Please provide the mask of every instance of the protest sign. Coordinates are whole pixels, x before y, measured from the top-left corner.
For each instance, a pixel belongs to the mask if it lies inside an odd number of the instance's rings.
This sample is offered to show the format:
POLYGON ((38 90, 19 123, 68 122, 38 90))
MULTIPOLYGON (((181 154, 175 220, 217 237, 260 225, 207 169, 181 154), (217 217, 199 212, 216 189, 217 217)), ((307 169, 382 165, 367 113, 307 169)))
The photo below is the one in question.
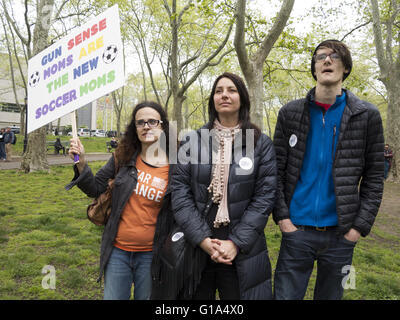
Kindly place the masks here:
POLYGON ((118 6, 115 5, 82 26, 74 30, 68 35, 30 59, 28 63, 28 133, 45 125, 67 114, 124 85, 123 47, 121 39, 118 6))

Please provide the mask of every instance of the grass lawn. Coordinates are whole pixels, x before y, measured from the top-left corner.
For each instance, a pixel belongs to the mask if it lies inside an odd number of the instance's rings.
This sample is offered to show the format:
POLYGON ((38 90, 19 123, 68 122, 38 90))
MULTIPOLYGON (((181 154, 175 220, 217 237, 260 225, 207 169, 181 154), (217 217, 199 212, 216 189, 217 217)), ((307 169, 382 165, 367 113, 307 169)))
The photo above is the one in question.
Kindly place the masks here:
MULTIPOLYGON (((111 140, 111 138, 105 137, 80 137, 80 139, 83 144, 85 148, 85 153, 95 153, 99 152, 103 153, 107 152, 106 142, 111 140)), ((23 155, 23 146, 24 136, 17 133, 17 141, 13 148, 13 155, 23 155)), ((71 138, 70 136, 59 136, 61 142, 67 141, 68 143, 71 138)), ((57 138, 53 135, 46 135, 46 141, 55 141, 57 138)), ((51 147, 47 153, 51 153, 55 150, 51 147)))
MULTIPOLYGON (((52 166, 50 173, 37 173, 25 174, 16 170, 0 170, 0 181, 4 182, 0 198, 0 285, 0 300, 9 299, 75 299, 102 299, 103 290, 97 282, 99 256, 102 227, 98 227, 89 222, 86 217, 86 208, 90 201, 77 187, 65 192, 64 187, 72 178, 72 166, 52 166), (42 274, 42 269, 49 265, 54 267, 56 276, 55 289, 43 289, 42 280, 48 274, 42 274)), ((356 273, 355 289, 345 290, 344 299, 400 299, 400 293, 400 185, 386 183, 383 203, 375 224, 369 237, 361 239, 356 247, 353 262, 356 273)), ((270 218, 265 230, 273 269, 274 270, 279 250, 281 236, 278 228, 270 218)), ((311 279, 306 299, 311 299, 315 276, 315 271, 311 279)), ((95 173, 105 162, 94 162, 90 165, 95 173)), ((82 138, 98 140, 105 145, 106 138, 82 138)))

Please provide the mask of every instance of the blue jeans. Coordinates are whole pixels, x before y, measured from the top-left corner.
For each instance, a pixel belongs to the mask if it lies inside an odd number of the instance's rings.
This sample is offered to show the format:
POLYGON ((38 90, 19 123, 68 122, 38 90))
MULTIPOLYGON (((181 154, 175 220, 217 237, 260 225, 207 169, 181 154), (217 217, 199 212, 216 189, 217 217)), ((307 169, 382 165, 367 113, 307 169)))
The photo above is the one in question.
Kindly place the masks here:
POLYGON ((349 269, 343 267, 352 265, 353 252, 356 243, 345 239, 342 235, 338 236, 334 230, 321 231, 305 229, 300 226, 297 231, 286 233, 282 233, 282 240, 274 280, 274 297, 278 300, 298 300, 303 299, 306 292, 310 276, 313 270, 315 259, 317 262, 317 277, 314 292, 314 300, 341 300, 344 288, 342 283, 348 274, 349 269))
POLYGON ((384 179, 386 180, 388 175, 390 166, 389 161, 385 160, 384 163, 384 179))
POLYGON ((153 254, 152 252, 131 252, 122 250, 115 247, 113 249, 105 270, 104 295, 104 300, 129 300, 131 295, 132 282, 134 285, 134 300, 150 300, 152 282, 151 275, 151 266, 153 254))

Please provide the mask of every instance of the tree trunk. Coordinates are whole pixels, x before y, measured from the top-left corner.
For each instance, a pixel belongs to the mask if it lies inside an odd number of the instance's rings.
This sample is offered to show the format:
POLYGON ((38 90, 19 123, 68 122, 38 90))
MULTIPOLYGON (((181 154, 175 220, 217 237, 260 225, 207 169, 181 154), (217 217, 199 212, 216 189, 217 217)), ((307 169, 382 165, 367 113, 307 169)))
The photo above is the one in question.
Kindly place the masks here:
POLYGON ((253 124, 254 122, 261 130, 264 126, 263 119, 263 108, 264 90, 263 75, 262 68, 254 70, 251 77, 245 77, 248 84, 249 89, 249 93, 251 104, 251 108, 250 113, 253 124))
POLYGON ((114 111, 116 116, 116 120, 117 136, 120 137, 121 129, 121 118, 123 106, 124 92, 124 87, 120 90, 123 92, 119 93, 118 89, 112 92, 112 99, 114 107, 112 112, 114 111))
POLYGON ((170 18, 171 34, 172 38, 170 55, 171 69, 170 84, 171 82, 171 91, 173 99, 173 107, 172 120, 176 120, 178 134, 182 128, 183 123, 182 114, 182 104, 186 98, 185 94, 188 89, 206 68, 212 65, 214 66, 220 63, 221 60, 227 53, 220 55, 218 62, 212 62, 213 59, 216 58, 225 46, 229 38, 232 28, 232 24, 230 24, 224 39, 216 49, 208 55, 204 62, 194 68, 193 73, 187 80, 186 76, 182 76, 182 70, 186 68, 191 62, 195 61, 199 58, 199 54, 196 54, 179 64, 178 42, 179 36, 178 38, 179 27, 182 21, 182 16, 191 8, 193 0, 189 0, 179 13, 177 11, 177 0, 172 0, 172 8, 169 7, 168 1, 164 0, 164 6, 170 18))
POLYGON ((393 42, 392 32, 395 28, 395 23, 396 19, 399 14, 399 5, 395 1, 390 4, 395 6, 389 8, 393 10, 393 13, 385 23, 386 35, 386 45, 384 45, 384 40, 381 23, 379 8, 377 0, 370 0, 373 22, 373 32, 376 51, 380 72, 379 80, 384 84, 387 91, 388 99, 386 128, 385 135, 385 143, 388 143, 393 152, 393 156, 391 172, 391 176, 395 182, 400 182, 400 176, 397 171, 398 167, 400 171, 400 143, 399 139, 400 133, 400 46, 398 40, 396 40, 397 46, 396 48, 393 42))
MULTIPOLYGON (((46 142, 46 126, 45 126, 34 131, 28 135, 28 143, 26 151, 21 162, 21 169, 28 173, 35 171, 48 171, 49 167, 46 154, 47 153, 46 142)), ((33 56, 44 50, 48 45, 48 38, 51 21, 52 12, 54 5, 54 0, 41 0, 38 5, 37 16, 33 37, 33 56)))
POLYGON ((400 179, 398 170, 396 169, 400 168, 400 111, 400 74, 396 74, 396 76, 391 76, 391 79, 397 79, 392 81, 386 86, 388 95, 387 119, 386 122, 386 135, 385 143, 389 144, 390 148, 393 152, 393 155, 391 171, 391 178, 398 183, 400 179))
POLYGON ((246 0, 237 0, 236 13, 236 26, 234 44, 237 54, 240 66, 248 86, 251 104, 251 118, 254 123, 262 129, 263 129, 263 98, 264 94, 263 77, 263 66, 266 58, 285 27, 293 7, 295 0, 284 0, 280 10, 271 29, 265 37, 257 51, 250 57, 248 56, 245 43, 245 26, 246 4, 246 0))
POLYGON ((60 135, 60 127, 61 119, 60 117, 57 121, 57 131, 60 135))
POLYGON ((26 122, 26 105, 25 105, 21 108, 20 119, 20 133, 21 135, 25 135, 26 125, 25 120, 26 122))
POLYGON ((21 164, 21 169, 25 171, 26 173, 38 171, 49 171, 49 165, 46 156, 47 151, 46 144, 46 133, 47 129, 45 125, 29 134, 28 138, 28 142, 27 149, 23 157, 21 164))
POLYGON ((173 113, 173 120, 176 121, 177 132, 179 133, 183 127, 182 110, 183 103, 186 98, 186 97, 179 94, 177 94, 174 96, 173 113))

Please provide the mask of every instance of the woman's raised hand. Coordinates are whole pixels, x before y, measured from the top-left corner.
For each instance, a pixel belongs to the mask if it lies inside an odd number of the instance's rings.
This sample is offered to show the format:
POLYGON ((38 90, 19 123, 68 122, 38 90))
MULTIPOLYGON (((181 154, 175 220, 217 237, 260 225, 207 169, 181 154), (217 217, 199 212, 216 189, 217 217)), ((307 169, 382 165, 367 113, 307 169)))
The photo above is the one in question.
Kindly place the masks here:
POLYGON ((74 160, 74 155, 79 155, 79 163, 77 163, 77 167, 80 173, 83 169, 86 163, 85 156, 85 152, 84 147, 81 142, 79 138, 72 138, 71 140, 70 138, 70 143, 69 154, 71 159, 74 160))

